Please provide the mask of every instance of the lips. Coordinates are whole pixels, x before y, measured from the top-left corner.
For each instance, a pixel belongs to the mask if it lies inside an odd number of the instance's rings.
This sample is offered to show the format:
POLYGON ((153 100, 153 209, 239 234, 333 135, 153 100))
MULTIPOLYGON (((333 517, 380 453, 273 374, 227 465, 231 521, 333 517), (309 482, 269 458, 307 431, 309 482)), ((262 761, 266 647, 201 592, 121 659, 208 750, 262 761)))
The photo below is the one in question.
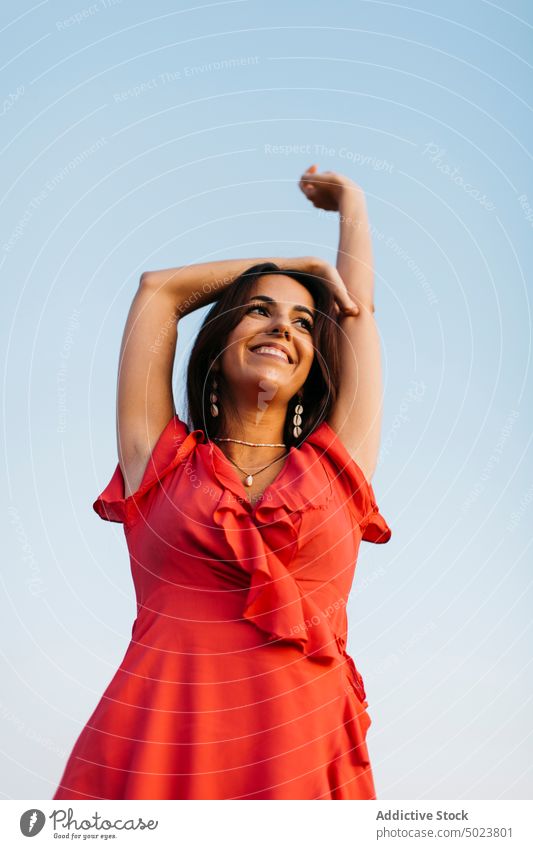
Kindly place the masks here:
POLYGON ((265 351, 261 355, 276 357, 279 359, 282 359, 290 364, 293 362, 290 353, 286 347, 277 343, 272 343, 261 343, 257 345, 251 347, 250 350, 254 352, 258 352, 258 349, 264 348, 268 348, 278 350, 284 353, 286 357, 286 359, 276 354, 265 351))
POLYGON ((290 363, 290 358, 286 351, 272 345, 256 345, 255 347, 250 349, 254 354, 257 354, 261 357, 271 357, 284 363, 290 363))

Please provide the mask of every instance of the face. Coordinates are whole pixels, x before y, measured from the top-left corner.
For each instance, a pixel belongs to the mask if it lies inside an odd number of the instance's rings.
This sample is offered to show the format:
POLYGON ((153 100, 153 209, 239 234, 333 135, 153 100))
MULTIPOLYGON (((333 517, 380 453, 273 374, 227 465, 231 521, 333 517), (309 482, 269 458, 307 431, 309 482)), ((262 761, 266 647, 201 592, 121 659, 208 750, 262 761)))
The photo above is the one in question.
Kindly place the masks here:
POLYGON ((258 392, 263 391, 265 401, 275 400, 287 403, 305 382, 310 371, 314 356, 313 334, 314 318, 314 300, 310 292, 296 280, 282 275, 264 275, 254 282, 242 319, 229 335, 226 347, 219 361, 226 378, 236 393, 250 390, 258 398, 258 392))

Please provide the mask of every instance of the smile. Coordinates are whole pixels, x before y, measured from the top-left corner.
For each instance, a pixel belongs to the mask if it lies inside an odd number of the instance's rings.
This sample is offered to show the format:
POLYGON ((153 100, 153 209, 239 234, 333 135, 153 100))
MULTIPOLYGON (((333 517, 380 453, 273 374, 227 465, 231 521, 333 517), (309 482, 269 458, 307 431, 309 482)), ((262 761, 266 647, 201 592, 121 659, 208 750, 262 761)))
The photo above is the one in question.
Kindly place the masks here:
POLYGON ((267 356, 274 357, 280 359, 284 362, 288 363, 289 361, 286 353, 277 348, 266 346, 261 346, 250 351, 254 354, 257 354, 263 356, 267 356))

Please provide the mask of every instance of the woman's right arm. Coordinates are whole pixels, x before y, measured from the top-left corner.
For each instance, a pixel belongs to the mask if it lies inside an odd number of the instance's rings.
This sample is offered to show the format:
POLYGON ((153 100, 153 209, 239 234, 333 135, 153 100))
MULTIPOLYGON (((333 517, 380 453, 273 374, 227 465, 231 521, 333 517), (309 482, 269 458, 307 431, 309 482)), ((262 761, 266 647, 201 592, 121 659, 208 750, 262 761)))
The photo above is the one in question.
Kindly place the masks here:
POLYGON ((318 273, 324 264, 319 258, 311 256, 288 258, 282 257, 269 257, 222 260, 154 271, 143 272, 142 278, 154 291, 164 291, 173 297, 179 318, 200 307, 206 306, 217 300, 223 290, 248 268, 254 265, 267 262, 273 262, 281 268, 291 268, 312 273, 318 273))
POLYGON ((291 268, 316 273, 324 266, 323 261, 315 257, 281 258, 268 257, 217 261, 161 270, 144 272, 129 311, 123 335, 119 359, 117 395, 117 439, 118 457, 125 483, 125 497, 137 490, 156 442, 175 412, 172 383, 179 319, 193 311, 217 300, 224 288, 230 285, 240 274, 253 265, 268 261, 277 263, 280 268, 291 268))

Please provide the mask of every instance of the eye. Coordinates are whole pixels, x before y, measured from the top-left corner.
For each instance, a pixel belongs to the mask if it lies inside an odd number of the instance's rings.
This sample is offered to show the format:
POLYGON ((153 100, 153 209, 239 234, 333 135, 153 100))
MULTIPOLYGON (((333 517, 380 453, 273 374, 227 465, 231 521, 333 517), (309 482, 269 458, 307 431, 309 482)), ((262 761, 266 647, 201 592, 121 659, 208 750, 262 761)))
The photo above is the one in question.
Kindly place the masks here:
MULTIPOLYGON (((256 305, 249 308, 246 312, 246 315, 254 310, 261 310, 263 313, 268 314, 268 310, 265 306, 261 305, 256 305)), ((302 318, 298 318, 297 321, 301 321, 308 331, 312 332, 313 328, 313 324, 308 319, 302 318)))
POLYGON ((303 318, 299 318, 298 320, 303 322, 304 326, 311 332, 313 329, 313 324, 307 319, 303 318))

